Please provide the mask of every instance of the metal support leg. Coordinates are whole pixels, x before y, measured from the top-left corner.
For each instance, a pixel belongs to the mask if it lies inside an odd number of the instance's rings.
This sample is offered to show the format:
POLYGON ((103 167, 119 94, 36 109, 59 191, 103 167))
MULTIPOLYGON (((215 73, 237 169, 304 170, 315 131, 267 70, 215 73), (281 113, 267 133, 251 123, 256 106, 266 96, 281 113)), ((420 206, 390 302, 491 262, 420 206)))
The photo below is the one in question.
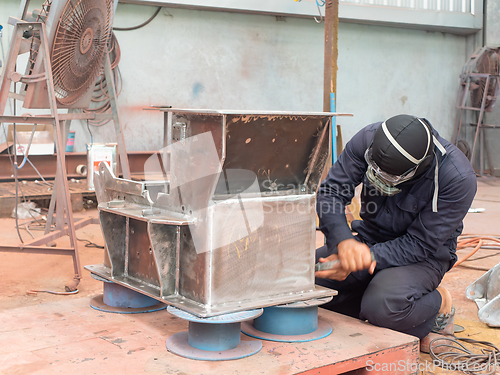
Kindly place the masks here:
POLYGON ((118 145, 120 160, 121 167, 124 179, 130 180, 130 169, 126 150, 124 137, 119 116, 116 100, 117 97, 113 74, 109 56, 109 54, 105 54, 105 63, 104 68, 105 76, 108 86, 108 93, 110 100, 116 136, 118 141, 118 145))
POLYGON ((44 254, 63 254, 72 256, 75 274, 74 281, 66 286, 67 291, 75 290, 81 278, 81 268, 78 251, 75 228, 73 217, 65 164, 65 143, 63 142, 64 126, 59 119, 54 89, 46 29, 44 24, 36 22, 31 23, 25 22, 19 22, 15 24, 7 61, 1 83, 0 94, 0 112, 2 116, 2 122, 11 121, 17 123, 26 123, 33 124, 38 123, 42 120, 33 117, 11 116, 4 116, 7 100, 10 95, 23 101, 24 96, 15 92, 11 94, 10 89, 12 83, 23 82, 23 76, 16 71, 16 61, 19 54, 24 31, 39 32, 40 36, 39 57, 43 59, 44 74, 47 85, 50 107, 50 115, 43 119, 44 123, 52 124, 54 128, 54 140, 57 157, 57 167, 56 178, 51 205, 51 213, 47 222, 46 235, 27 244, 22 244, 18 246, 2 246, 0 251, 20 252, 44 254), (63 235, 69 235, 70 248, 51 249, 41 246, 63 235), (54 208, 54 200, 58 203, 56 207, 56 218, 58 234, 49 234, 54 208))
POLYGON ((480 132, 481 132, 484 112, 487 94, 487 89, 489 86, 490 79, 489 75, 486 79, 485 90, 482 98, 478 121, 472 150, 471 155, 471 162, 474 166, 475 154, 477 145, 480 132))

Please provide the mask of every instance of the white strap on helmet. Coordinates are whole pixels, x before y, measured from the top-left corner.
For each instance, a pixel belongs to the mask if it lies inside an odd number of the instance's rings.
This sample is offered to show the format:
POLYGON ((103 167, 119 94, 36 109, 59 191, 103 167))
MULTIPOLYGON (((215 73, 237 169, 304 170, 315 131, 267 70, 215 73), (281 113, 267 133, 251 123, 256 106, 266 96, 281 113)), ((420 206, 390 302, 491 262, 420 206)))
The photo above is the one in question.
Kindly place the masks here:
MULTIPOLYGON (((439 188, 438 179, 438 175, 439 163, 437 157, 436 158, 436 162, 434 178, 435 187, 433 197, 432 206, 433 212, 438 212, 437 205, 438 192, 439 188)), ((442 155, 446 154, 446 150, 445 149, 433 134, 433 139, 434 145, 438 148, 442 155)))
POLYGON ((385 120, 382 124, 382 128, 384 133, 393 146, 405 157, 416 165, 423 161, 427 155, 431 142, 431 136, 428 127, 424 124, 422 120, 418 119, 423 126, 426 131, 427 135, 427 145, 426 150, 421 159, 416 159, 403 148, 394 138, 390 133, 388 129, 385 120))
MULTIPOLYGON (((382 128, 384 133, 393 146, 405 157, 416 165, 420 164, 424 160, 427 155, 431 142, 431 138, 436 147, 438 148, 442 155, 446 154, 446 150, 437 139, 434 135, 431 136, 429 129, 421 119, 417 118, 424 127, 426 131, 428 140, 426 150, 421 159, 416 159, 403 148, 394 138, 390 133, 388 129, 385 120, 382 124, 382 128)), ((435 185, 432 203, 432 208, 433 212, 438 212, 437 203, 439 189, 438 178, 439 163, 436 157, 436 163, 434 177, 434 181, 435 185)))

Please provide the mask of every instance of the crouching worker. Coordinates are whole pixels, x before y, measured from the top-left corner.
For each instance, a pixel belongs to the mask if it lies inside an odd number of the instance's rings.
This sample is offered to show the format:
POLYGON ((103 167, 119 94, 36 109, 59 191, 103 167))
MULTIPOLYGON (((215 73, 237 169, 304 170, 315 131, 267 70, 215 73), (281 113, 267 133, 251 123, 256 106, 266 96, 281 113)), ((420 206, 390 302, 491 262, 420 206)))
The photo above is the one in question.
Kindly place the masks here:
POLYGON ((454 311, 450 293, 440 285, 443 275, 451 269, 457 259, 456 252, 457 239, 463 228, 462 222, 474 198, 477 186, 475 173, 469 161, 459 149, 441 137, 426 119, 407 115, 398 115, 387 120, 366 126, 350 140, 318 190, 317 205, 320 227, 326 238, 326 245, 316 250, 316 262, 340 260, 332 269, 316 272, 316 284, 338 290, 338 295, 322 307, 367 321, 372 324, 416 336, 421 340, 421 351, 427 351, 432 334, 453 334, 454 311), (352 221, 350 229, 346 220, 345 209, 355 195, 355 188, 362 183, 360 220, 352 221))

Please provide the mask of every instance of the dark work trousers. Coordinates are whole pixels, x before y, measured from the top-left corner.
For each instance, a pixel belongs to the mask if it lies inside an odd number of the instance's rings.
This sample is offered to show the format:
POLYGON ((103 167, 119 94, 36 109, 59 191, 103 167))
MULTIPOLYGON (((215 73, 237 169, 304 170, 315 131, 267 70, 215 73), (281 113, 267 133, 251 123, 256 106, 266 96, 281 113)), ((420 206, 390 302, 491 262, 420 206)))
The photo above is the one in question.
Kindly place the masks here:
MULTIPOLYGON (((444 271, 439 271, 427 261, 406 266, 387 268, 370 275, 367 270, 352 273, 343 281, 316 278, 316 284, 337 290, 338 294, 328 303, 321 306, 323 308, 364 320, 374 325, 413 335, 421 339, 430 332, 441 305, 441 295, 436 289, 439 285, 444 275, 444 271)), ((324 246, 316 250, 316 261, 329 255, 327 247, 324 246)))

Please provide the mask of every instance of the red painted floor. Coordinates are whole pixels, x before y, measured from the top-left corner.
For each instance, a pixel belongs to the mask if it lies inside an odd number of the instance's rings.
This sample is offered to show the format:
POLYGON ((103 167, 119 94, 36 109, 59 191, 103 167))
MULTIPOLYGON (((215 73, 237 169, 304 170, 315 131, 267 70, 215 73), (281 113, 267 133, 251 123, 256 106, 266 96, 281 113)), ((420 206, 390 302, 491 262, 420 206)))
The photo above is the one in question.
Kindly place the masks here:
MULTIPOLYGON (((166 310, 144 314, 107 314, 91 309, 86 298, 80 298, 70 301, 65 300, 4 311, 0 316, 5 328, 0 333, 0 369, 6 374, 94 374, 137 374, 141 373, 160 374, 292 374, 320 368, 334 364, 335 373, 342 373, 383 362, 391 363, 399 360, 415 363, 418 357, 418 340, 410 336, 372 326, 354 319, 323 310, 319 317, 334 327, 333 333, 325 339, 303 343, 283 343, 264 341, 262 350, 253 356, 237 360, 216 362, 192 360, 180 357, 167 351, 165 345, 166 339, 175 333, 187 330, 187 322, 172 316, 166 310)), ((242 334, 242 340, 254 340, 242 334)), ((410 372, 397 372, 404 375, 410 372)))
MULTIPOLYGON (((90 308, 88 302, 94 296, 102 292, 102 283, 94 280, 87 271, 83 271, 83 278, 77 295, 27 294, 30 289, 64 291, 64 286, 74 277, 71 257, 9 253, 0 253, 0 322, 0 374, 110 374, 167 373, 178 374, 267 373, 284 374, 305 372, 327 374, 345 372, 354 368, 320 368, 333 363, 343 364, 346 358, 357 358, 395 348, 410 357, 415 344, 411 337, 376 328, 322 311, 320 316, 330 320, 334 329, 333 335, 315 342, 296 344, 265 342, 262 351, 250 358, 222 363, 186 360, 166 351, 165 342, 170 334, 187 329, 187 323, 171 316, 166 311, 137 315, 121 315, 100 313, 90 308), (383 335, 369 335, 370 329, 393 336, 390 342, 379 341, 383 335), (363 338, 349 336, 360 332, 363 338)), ((449 272, 443 282, 453 295, 456 312, 456 323, 465 326, 465 331, 460 336, 490 341, 500 346, 499 331, 478 321, 476 304, 465 297, 465 288, 485 272, 459 267, 449 272)), ((486 209, 481 213, 470 213, 466 216, 464 233, 479 235, 500 235, 500 179, 479 178, 478 191, 473 207, 486 209)), ((1 244, 19 244, 14 219, 0 219, 1 244)), ((85 246, 84 241, 78 243, 82 265, 102 263, 103 250, 85 246)), ((90 225, 77 231, 77 238, 104 245, 99 225, 90 225)), ((500 254, 464 264, 491 268, 500 261, 500 254)), ((418 374, 459 374, 434 368, 431 372, 423 370, 418 374)), ((497 254, 490 250, 479 250, 475 257, 497 254)), ((90 210, 75 216, 96 216, 96 210, 90 210)), ((26 243, 31 237, 25 229, 19 229, 26 243)), ((67 237, 57 241, 59 246, 68 245, 67 237)), ((429 356, 421 355, 421 364, 431 360, 429 356)), ((39 236, 42 232, 31 229, 33 236, 39 236)), ((470 249, 459 251, 459 257, 465 255, 470 249)), ((323 238, 318 234, 318 244, 322 244, 323 238)))

